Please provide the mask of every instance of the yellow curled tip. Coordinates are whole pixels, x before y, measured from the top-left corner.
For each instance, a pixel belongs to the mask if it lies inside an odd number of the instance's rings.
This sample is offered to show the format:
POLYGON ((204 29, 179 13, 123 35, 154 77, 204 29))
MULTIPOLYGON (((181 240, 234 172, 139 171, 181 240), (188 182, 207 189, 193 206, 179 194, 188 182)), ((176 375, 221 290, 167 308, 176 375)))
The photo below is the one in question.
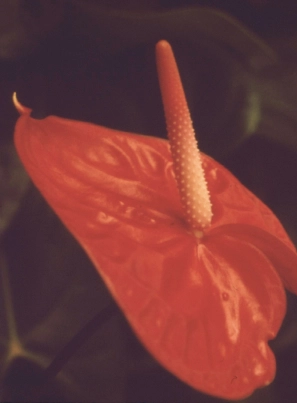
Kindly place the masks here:
POLYGON ((22 115, 26 114, 30 114, 31 110, 31 109, 24 106, 18 101, 16 92, 14 92, 12 98, 14 105, 18 112, 22 115))

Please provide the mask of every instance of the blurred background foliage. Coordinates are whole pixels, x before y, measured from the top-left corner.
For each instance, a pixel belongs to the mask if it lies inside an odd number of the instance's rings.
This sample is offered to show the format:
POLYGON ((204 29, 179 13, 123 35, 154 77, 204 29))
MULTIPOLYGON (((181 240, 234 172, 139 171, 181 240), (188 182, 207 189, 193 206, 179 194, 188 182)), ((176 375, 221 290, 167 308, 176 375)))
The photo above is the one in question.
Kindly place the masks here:
MULTIPOLYGON (((0 0, 0 307, 0 401, 27 401, 30 387, 35 384, 56 355, 87 322, 112 302, 109 293, 82 250, 68 233, 31 184, 15 153, 12 140, 14 126, 17 116, 11 101, 11 93, 16 90, 20 101, 33 109, 33 116, 40 118, 52 114, 67 118, 93 122, 116 129, 166 138, 165 124, 155 68, 154 45, 160 39, 167 39, 173 46, 184 84, 201 149, 224 164, 276 213, 296 244, 297 234, 297 3, 286 0, 111 0, 0 0)), ((87 339, 55 378, 50 380, 36 401, 133 402, 215 402, 219 400, 194 391, 161 368, 140 345, 120 312, 114 310, 112 315, 87 339)), ((297 395, 297 298, 288 294, 288 313, 279 335, 271 344, 277 358, 278 369, 275 381, 269 386, 256 392, 244 402, 294 402, 297 395)))

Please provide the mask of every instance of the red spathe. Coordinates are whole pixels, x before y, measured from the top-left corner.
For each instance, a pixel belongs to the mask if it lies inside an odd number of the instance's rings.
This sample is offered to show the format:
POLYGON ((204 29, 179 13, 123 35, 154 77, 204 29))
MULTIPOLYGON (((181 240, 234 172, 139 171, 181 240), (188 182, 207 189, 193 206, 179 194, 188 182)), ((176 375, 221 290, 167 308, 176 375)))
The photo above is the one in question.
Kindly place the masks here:
POLYGON ((200 391, 228 399, 244 398, 256 389, 271 382, 275 374, 275 358, 267 344, 277 333, 284 317, 286 304, 284 286, 297 294, 297 255, 294 247, 274 214, 227 170, 211 158, 201 153, 203 166, 211 197, 213 213, 212 223, 201 238, 196 237, 185 221, 173 172, 169 143, 165 140, 117 131, 90 124, 51 116, 43 120, 31 119, 29 109, 23 108, 16 126, 15 141, 19 155, 33 181, 68 229, 84 248, 141 341, 160 363, 179 378, 200 391))

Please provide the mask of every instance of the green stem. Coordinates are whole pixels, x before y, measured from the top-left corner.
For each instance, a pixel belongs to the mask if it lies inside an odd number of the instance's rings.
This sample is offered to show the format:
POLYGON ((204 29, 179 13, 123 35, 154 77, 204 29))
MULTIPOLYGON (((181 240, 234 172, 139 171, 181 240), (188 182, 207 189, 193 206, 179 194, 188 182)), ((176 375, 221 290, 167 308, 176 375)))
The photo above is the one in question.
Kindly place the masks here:
POLYGON ((28 401, 35 402, 39 401, 48 383, 58 374, 71 358, 90 336, 100 328, 106 321, 119 312, 119 308, 112 300, 109 305, 103 309, 84 326, 62 349, 47 368, 43 372, 36 385, 30 388, 26 397, 28 401))

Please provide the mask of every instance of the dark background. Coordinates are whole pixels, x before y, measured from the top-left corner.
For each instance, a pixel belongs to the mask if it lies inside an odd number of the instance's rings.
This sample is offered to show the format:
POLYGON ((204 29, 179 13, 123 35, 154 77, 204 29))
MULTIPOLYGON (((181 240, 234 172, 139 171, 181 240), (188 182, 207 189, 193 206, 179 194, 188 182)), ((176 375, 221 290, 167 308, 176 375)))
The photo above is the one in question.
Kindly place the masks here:
MULTIPOLYGON (((155 68, 154 45, 160 39, 167 39, 173 46, 184 84, 201 149, 224 164, 275 212, 296 244, 297 234, 297 5, 290 1, 249 0, 218 1, 173 0, 153 1, 100 1, 0 0, 0 308, 0 400, 5 401, 28 401, 29 390, 61 349, 93 317, 112 302, 108 292, 86 256, 29 181, 15 153, 12 140, 14 125, 18 115, 11 102, 11 93, 17 91, 20 102, 33 109, 33 116, 41 118, 50 114, 91 122, 121 130, 166 138, 165 124, 155 68)), ((95 331, 75 353, 56 378, 50 380, 36 399, 44 401, 151 402, 210 402, 221 401, 194 391, 161 368, 145 351, 134 336, 121 313, 116 311, 95 331)), ((297 402, 297 298, 288 294, 288 313, 279 335, 271 344, 276 355, 278 368, 275 381, 268 387, 255 392, 246 402, 297 402)))

